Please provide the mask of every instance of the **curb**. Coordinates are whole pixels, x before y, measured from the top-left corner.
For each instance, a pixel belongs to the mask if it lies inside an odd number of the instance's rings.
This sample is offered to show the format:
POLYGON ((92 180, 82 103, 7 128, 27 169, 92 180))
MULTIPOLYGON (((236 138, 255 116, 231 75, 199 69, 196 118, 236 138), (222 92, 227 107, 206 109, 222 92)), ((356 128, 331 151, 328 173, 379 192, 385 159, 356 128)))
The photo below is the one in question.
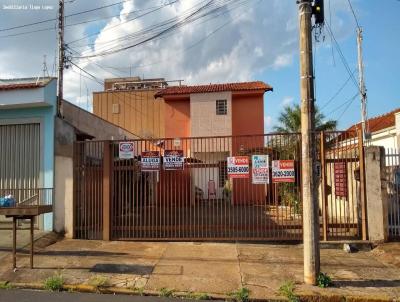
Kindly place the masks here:
MULTIPOLYGON (((298 294, 300 301, 309 302, 389 302, 400 301, 385 295, 377 296, 352 296, 350 295, 346 296, 338 294, 323 294, 312 292, 303 292, 298 294)), ((111 294, 143 296, 154 296, 159 297, 161 292, 153 290, 144 290, 141 292, 138 290, 116 287, 97 287, 85 284, 69 285, 63 285, 63 290, 68 291, 72 291, 84 293, 111 294)), ((10 283, 4 282, 14 289, 46 290, 43 284, 37 283, 10 283)), ((288 298, 278 297, 266 297, 263 299, 254 299, 250 298, 249 301, 260 302, 287 302, 288 298)), ((209 298, 208 300, 214 300, 235 301, 231 296, 222 294, 207 294, 209 298)), ((177 298, 186 299, 190 298, 188 292, 179 292, 177 291, 172 294, 172 298, 177 298)))

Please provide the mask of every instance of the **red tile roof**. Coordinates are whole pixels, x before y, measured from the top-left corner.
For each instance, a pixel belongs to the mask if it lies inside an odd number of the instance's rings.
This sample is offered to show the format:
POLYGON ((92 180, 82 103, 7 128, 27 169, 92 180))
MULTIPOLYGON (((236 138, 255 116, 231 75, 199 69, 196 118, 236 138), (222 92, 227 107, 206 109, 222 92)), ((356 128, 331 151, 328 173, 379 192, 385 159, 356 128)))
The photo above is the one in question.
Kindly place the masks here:
POLYGON ((22 83, 18 84, 5 84, 7 85, 0 84, 0 90, 6 90, 23 89, 30 89, 43 87, 46 86, 42 83, 37 83, 39 84, 33 83, 22 83))
POLYGON ((159 91, 155 94, 155 98, 170 95, 179 95, 197 93, 207 93, 229 91, 261 91, 259 92, 271 91, 274 89, 267 84, 261 81, 256 81, 252 82, 231 83, 215 84, 200 85, 186 86, 171 86, 159 91))
MULTIPOLYGON (((400 112, 400 108, 397 108, 397 109, 382 115, 368 119, 367 122, 368 129, 371 133, 379 131, 390 127, 394 127, 395 125, 395 114, 399 112, 400 112)), ((358 124, 352 125, 349 129, 348 127, 347 131, 354 131, 358 129, 361 129, 361 123, 356 123, 358 124)))

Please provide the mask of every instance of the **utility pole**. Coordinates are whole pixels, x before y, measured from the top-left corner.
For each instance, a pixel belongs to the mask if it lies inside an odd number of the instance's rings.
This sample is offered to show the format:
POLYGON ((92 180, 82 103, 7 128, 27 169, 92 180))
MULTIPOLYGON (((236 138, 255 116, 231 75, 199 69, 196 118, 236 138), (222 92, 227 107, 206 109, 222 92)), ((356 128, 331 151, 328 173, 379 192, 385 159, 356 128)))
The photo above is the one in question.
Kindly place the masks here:
POLYGON ((302 190, 303 212, 303 238, 304 260, 304 283, 312 285, 316 285, 320 269, 319 235, 319 221, 317 191, 317 180, 315 176, 316 160, 315 127, 314 94, 314 82, 312 44, 312 19, 313 9, 311 0, 298 0, 299 7, 300 37, 300 80, 301 112, 301 128, 302 150, 302 190))
POLYGON ((357 38, 358 56, 358 60, 359 82, 359 87, 361 99, 361 120, 363 140, 365 142, 368 131, 366 123, 367 117, 367 97, 365 84, 364 79, 364 66, 363 62, 362 43, 363 38, 362 33, 362 28, 358 26, 357 31, 357 38))
POLYGON ((58 27, 58 47, 59 51, 58 56, 59 54, 58 71, 58 88, 57 111, 57 115, 62 118, 62 112, 63 90, 63 80, 64 60, 65 56, 64 55, 64 0, 59 0, 59 4, 58 27))

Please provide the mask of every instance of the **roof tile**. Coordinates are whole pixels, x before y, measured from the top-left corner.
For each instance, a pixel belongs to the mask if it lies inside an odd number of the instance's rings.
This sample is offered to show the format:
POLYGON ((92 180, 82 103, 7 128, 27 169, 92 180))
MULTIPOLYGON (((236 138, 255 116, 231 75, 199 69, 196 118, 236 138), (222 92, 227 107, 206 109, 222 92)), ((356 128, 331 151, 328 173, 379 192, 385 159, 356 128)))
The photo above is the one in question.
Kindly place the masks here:
POLYGON ((179 95, 197 93, 207 93, 227 91, 254 91, 258 90, 263 92, 273 90, 273 88, 267 84, 261 81, 256 81, 252 82, 229 83, 217 84, 198 85, 186 86, 174 86, 168 87, 157 92, 155 95, 156 98, 171 95, 179 95))

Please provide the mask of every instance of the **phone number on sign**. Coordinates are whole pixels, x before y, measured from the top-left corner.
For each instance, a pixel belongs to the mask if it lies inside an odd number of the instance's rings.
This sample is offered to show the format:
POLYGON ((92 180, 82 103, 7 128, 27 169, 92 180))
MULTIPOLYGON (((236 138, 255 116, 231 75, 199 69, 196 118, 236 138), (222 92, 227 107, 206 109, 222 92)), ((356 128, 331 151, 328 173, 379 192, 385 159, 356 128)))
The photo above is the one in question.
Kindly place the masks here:
POLYGON ((246 166, 242 167, 228 167, 227 172, 229 173, 227 174, 243 173, 248 173, 249 171, 249 167, 245 167, 246 166))
POLYGON ((274 171, 273 170, 272 175, 274 178, 287 177, 293 177, 295 176, 295 172, 293 171, 274 171))

